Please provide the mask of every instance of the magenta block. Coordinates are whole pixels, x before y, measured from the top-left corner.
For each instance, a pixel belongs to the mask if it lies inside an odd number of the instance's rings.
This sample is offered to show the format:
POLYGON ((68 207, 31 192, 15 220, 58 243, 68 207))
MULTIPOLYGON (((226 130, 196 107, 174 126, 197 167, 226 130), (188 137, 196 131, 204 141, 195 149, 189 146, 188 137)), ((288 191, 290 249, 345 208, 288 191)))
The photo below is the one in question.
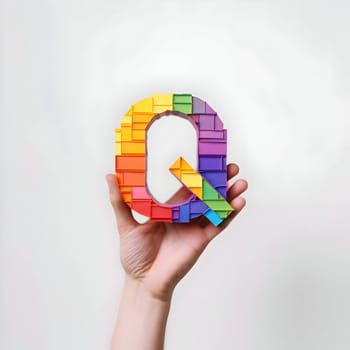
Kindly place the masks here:
POLYGON ((205 104, 205 113, 208 114, 216 114, 216 113, 206 102, 205 104))
POLYGON ((226 140, 222 139, 212 138, 208 139, 202 138, 201 137, 200 142, 207 143, 226 143, 226 140))
POLYGON ((206 112, 205 103, 206 102, 196 97, 192 97, 192 113, 195 114, 205 114, 206 112))
POLYGON ((199 142, 198 151, 199 155, 225 155, 226 153, 226 143, 213 143, 199 142))
POLYGON ((215 118, 215 123, 214 121, 215 125, 215 130, 223 130, 223 122, 219 119, 221 118, 216 117, 218 118, 215 118))
POLYGON ((225 141, 225 135, 224 130, 220 131, 214 131, 204 130, 199 132, 199 136, 200 138, 211 139, 209 138, 218 139, 224 139, 225 141))
POLYGON ((214 170, 222 170, 223 160, 224 162, 225 157, 221 156, 200 156, 199 159, 199 171, 214 170))
POLYGON ((200 131, 205 130, 214 130, 215 128, 215 116, 213 115, 200 115, 199 123, 199 127, 200 131))

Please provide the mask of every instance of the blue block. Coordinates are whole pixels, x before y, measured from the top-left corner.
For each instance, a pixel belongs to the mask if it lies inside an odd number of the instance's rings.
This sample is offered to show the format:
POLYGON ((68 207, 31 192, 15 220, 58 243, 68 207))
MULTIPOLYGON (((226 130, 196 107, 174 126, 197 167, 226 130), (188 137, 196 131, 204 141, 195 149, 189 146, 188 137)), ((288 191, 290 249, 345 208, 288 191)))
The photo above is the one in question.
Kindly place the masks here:
POLYGON ((223 219, 218 216, 213 210, 210 209, 204 214, 211 223, 215 226, 217 226, 223 222, 223 219))
POLYGON ((183 222, 185 223, 190 221, 190 207, 188 203, 182 205, 178 208, 180 208, 179 214, 179 222, 183 222))

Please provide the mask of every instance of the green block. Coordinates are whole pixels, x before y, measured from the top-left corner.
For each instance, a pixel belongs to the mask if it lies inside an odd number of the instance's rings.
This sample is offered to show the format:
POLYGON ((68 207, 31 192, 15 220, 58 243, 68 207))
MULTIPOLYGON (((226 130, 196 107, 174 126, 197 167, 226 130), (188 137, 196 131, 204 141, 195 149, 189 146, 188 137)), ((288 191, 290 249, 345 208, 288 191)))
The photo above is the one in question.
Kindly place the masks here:
POLYGON ((216 213, 219 217, 223 219, 227 218, 227 217, 230 213, 231 212, 224 210, 226 211, 217 211, 216 213))
POLYGON ((203 184, 203 200, 217 200, 220 198, 220 194, 206 181, 204 179, 203 184))
POLYGON ((181 112, 185 114, 192 114, 192 104, 174 103, 173 107, 173 111, 176 111, 181 112))
POLYGON ((216 212, 219 211, 226 211, 224 210, 231 211, 232 213, 233 208, 229 205, 230 204, 223 199, 219 199, 221 200, 203 200, 204 203, 211 209, 216 212))
POLYGON ((192 95, 190 94, 173 94, 173 103, 176 104, 192 104, 192 95))

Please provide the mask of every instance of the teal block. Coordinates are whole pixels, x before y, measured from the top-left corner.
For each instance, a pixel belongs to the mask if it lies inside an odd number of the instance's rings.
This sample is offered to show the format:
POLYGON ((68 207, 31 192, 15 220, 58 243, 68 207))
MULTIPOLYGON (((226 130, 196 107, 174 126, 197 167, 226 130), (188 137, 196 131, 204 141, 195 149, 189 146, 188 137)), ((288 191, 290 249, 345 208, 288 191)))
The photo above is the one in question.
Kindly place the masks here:
POLYGON ((204 215, 213 225, 217 226, 223 222, 223 219, 218 216, 213 210, 209 209, 209 211, 208 209, 204 215))

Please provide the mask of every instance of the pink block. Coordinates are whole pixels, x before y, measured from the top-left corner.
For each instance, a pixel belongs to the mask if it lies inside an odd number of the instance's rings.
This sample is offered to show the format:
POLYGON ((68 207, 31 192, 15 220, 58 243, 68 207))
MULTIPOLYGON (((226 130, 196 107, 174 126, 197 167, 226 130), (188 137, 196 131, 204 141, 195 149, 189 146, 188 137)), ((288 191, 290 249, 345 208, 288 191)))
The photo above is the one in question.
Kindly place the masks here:
POLYGON ((147 191, 146 187, 133 187, 132 190, 132 198, 135 199, 152 199, 149 195, 147 191))

